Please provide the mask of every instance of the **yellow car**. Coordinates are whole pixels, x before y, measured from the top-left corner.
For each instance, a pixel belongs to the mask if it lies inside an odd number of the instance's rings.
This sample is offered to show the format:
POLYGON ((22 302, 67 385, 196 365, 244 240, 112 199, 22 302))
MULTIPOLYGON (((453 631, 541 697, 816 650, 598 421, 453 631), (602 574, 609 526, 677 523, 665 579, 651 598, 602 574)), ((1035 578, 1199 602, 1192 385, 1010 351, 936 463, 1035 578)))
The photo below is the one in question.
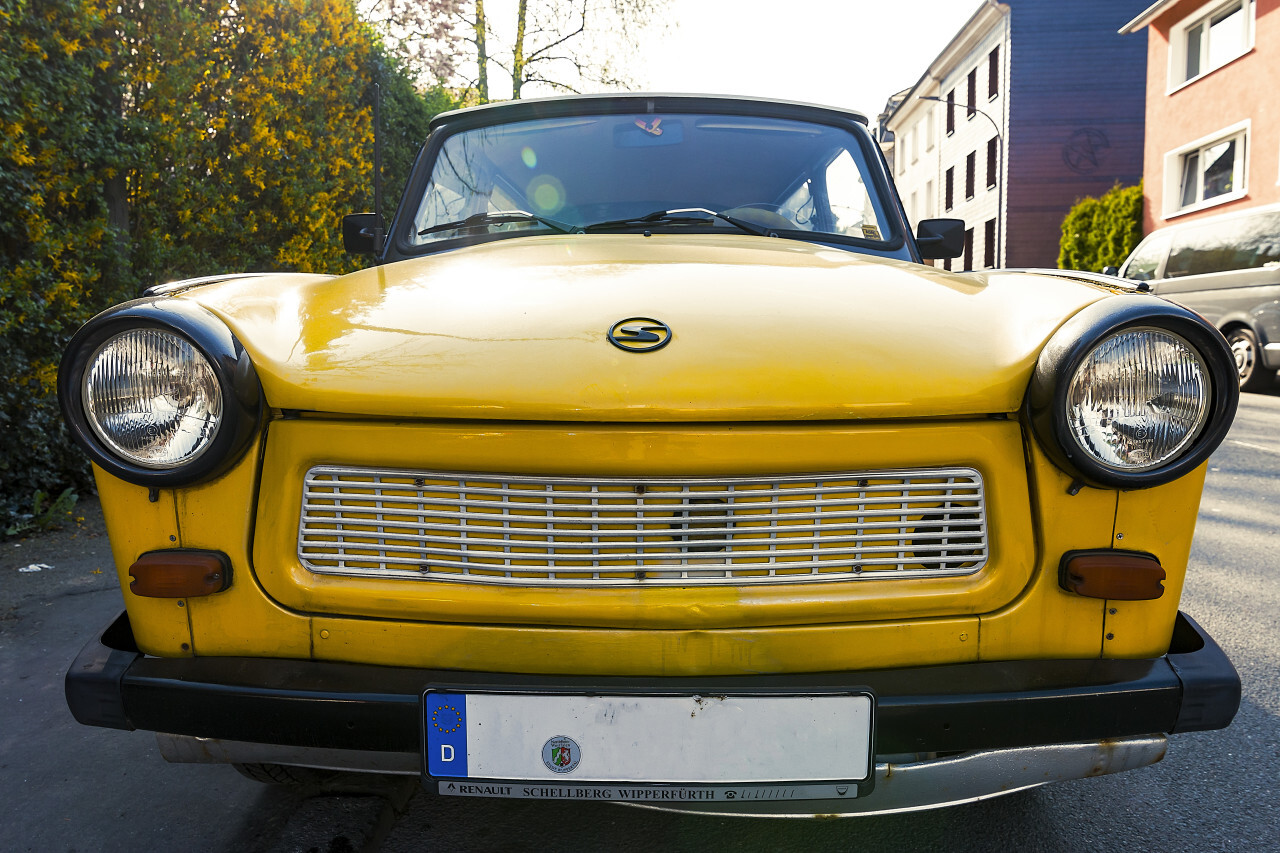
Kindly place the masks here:
POLYGON ((883 813, 967 801, 1053 781, 1117 772, 1160 761, 1170 733, 1226 727, 1239 706, 1240 681, 1224 653, 1178 606, 1208 456, 1225 436, 1239 399, 1233 358, 1219 332, 1197 315, 1114 278, 1052 271, 946 272, 921 261, 960 254, 964 223, 929 219, 911 233, 880 153, 859 114, 818 106, 722 97, 627 95, 520 101, 439 115, 391 223, 358 213, 343 222, 348 249, 373 253, 377 264, 344 277, 292 274, 226 276, 167 284, 91 320, 68 346, 58 388, 70 428, 93 461, 127 610, 88 645, 67 676, 69 707, 84 724, 155 730, 167 759, 229 762, 260 778, 302 778, 307 767, 415 774, 437 795, 614 800, 710 813, 829 814, 883 813))

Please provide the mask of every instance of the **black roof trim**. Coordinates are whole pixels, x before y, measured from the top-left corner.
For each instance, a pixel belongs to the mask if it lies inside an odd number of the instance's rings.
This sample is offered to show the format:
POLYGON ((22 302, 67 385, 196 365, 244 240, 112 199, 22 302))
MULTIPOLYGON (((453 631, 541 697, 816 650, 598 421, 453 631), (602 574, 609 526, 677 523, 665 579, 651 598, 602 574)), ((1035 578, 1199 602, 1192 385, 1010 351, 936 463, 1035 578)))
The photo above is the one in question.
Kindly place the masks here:
POLYGON ((472 121, 483 116, 490 123, 581 113, 594 106, 610 112, 692 112, 707 108, 718 113, 733 108, 765 107, 765 112, 774 113, 780 109, 789 113, 813 112, 845 120, 853 120, 865 126, 869 124, 866 116, 858 111, 803 102, 743 96, 669 93, 610 93, 606 94, 573 95, 497 102, 438 114, 430 122, 431 131, 460 119, 472 121))

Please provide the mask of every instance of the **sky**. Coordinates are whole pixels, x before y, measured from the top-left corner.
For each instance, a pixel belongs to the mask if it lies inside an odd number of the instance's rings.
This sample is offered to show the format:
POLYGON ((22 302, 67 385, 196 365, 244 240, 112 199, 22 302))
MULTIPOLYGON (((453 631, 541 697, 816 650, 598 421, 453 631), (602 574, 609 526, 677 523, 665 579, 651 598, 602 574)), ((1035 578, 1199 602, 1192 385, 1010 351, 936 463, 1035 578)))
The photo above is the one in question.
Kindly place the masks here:
MULTIPOLYGON (((630 72, 640 90, 764 96, 812 102, 859 110, 873 121, 891 94, 912 86, 984 0, 669 0, 669 26, 643 34, 636 44, 621 49, 631 51, 630 72)), ((502 12, 503 4, 514 5, 515 0, 486 0, 486 13, 491 22, 511 17, 502 12)))

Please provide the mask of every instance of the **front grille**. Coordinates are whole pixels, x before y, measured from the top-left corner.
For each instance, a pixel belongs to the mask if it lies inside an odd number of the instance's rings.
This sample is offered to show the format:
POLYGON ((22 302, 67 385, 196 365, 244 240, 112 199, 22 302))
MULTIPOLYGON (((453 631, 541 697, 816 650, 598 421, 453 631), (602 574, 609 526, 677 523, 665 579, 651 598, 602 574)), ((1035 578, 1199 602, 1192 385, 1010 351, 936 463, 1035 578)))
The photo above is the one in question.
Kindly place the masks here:
POLYGON ((297 552, 304 567, 321 574, 530 586, 618 586, 789 583, 958 576, 979 571, 988 561, 988 538, 982 478, 976 470, 964 468, 747 478, 668 478, 596 479, 415 472, 318 466, 307 472, 297 552))

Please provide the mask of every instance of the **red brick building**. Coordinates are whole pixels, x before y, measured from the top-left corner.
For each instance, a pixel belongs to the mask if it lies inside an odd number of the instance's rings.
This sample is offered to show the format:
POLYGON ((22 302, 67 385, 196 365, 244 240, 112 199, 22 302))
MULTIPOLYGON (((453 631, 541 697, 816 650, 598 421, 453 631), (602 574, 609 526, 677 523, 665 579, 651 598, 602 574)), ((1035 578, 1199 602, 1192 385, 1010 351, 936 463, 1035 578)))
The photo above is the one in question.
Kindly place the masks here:
POLYGON ((1119 31, 1123 34, 1147 33, 1146 133, 1144 155, 1145 229, 1147 233, 1165 224, 1280 201, 1280 106, 1273 89, 1280 76, 1280 0, 1159 0, 1119 31))

